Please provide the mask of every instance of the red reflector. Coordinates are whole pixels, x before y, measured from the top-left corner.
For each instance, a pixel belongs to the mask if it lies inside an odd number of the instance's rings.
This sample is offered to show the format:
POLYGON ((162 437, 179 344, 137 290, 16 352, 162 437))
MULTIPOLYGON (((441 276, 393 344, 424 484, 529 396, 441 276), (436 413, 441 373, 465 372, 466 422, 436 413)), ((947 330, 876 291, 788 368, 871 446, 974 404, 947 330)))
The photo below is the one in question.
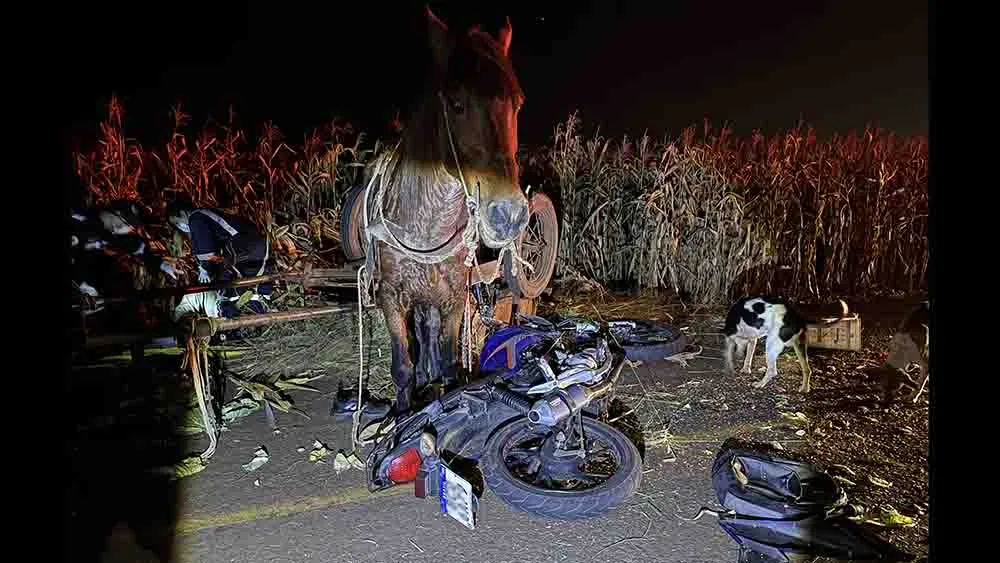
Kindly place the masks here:
POLYGON ((390 461, 388 469, 388 476, 394 483, 407 483, 415 480, 422 461, 421 457, 418 450, 414 448, 408 448, 399 456, 390 461))

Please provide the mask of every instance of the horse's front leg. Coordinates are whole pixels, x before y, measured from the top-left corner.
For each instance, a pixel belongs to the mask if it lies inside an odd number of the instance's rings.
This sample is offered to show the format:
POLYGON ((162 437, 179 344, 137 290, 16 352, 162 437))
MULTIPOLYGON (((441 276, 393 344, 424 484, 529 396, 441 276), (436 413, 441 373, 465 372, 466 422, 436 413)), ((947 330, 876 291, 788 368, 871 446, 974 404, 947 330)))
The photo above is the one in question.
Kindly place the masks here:
POLYGON ((396 390, 396 407, 397 413, 405 413, 411 409, 414 390, 414 369, 409 342, 409 336, 406 322, 407 310, 393 300, 389 300, 381 306, 392 343, 392 362, 391 369, 392 377, 396 390))
POLYGON ((423 304, 414 306, 414 324, 418 345, 418 360, 416 366, 416 387, 418 392, 427 384, 436 382, 441 379, 440 366, 441 319, 439 309, 432 305, 423 304))

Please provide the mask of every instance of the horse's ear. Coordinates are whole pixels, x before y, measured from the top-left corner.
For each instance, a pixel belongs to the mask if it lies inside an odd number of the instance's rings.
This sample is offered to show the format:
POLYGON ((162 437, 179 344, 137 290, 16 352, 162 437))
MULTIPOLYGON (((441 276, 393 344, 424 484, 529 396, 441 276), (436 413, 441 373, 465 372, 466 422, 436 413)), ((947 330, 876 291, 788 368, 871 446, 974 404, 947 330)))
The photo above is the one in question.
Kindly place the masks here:
POLYGON ((428 24, 429 43, 435 64, 440 68, 445 68, 450 54, 450 45, 447 25, 443 22, 431 11, 430 7, 425 5, 425 13, 428 24))
POLYGON ((507 15, 505 25, 498 31, 498 41, 505 55, 507 55, 510 47, 512 32, 511 22, 509 17, 507 15))

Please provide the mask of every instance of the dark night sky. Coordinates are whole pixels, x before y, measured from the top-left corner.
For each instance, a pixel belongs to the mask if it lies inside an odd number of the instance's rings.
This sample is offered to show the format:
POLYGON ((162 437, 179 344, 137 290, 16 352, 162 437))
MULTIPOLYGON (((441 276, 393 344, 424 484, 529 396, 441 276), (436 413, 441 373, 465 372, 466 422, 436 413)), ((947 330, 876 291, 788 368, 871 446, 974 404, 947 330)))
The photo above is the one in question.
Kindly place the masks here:
MULTIPOLYGON (((672 135, 707 115, 717 124, 728 119, 741 134, 757 126, 769 130, 792 126, 801 115, 823 133, 861 128, 870 121, 906 134, 927 132, 927 1, 799 1, 786 2, 581 1, 556 8, 556 3, 496 4, 471 10, 458 2, 430 2, 436 13, 453 26, 478 21, 494 30, 507 12, 513 20, 512 57, 528 99, 520 119, 522 141, 533 145, 547 140, 555 124, 577 109, 589 129, 599 124, 604 135, 672 135)), ((222 118, 232 102, 241 125, 254 128, 268 118, 298 140, 302 131, 337 115, 382 124, 406 95, 406 85, 414 82, 423 51, 421 2, 354 2, 349 9, 336 2, 254 2, 251 8, 179 1, 136 4, 101 3, 103 13, 82 5, 68 18, 73 28, 63 38, 73 43, 66 96, 72 125, 68 139, 92 140, 102 104, 113 91, 124 99, 129 133, 153 141, 166 138, 170 105, 179 100, 200 119, 209 113, 222 118), (383 59, 382 52, 400 52, 399 56, 383 59)))

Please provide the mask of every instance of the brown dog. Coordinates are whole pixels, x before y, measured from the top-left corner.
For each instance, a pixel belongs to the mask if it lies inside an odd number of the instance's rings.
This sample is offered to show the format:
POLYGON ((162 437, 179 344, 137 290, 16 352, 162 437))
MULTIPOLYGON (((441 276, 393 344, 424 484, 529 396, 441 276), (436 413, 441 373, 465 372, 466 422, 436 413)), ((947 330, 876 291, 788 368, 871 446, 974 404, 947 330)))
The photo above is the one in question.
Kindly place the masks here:
POLYGON ((915 403, 925 388, 929 375, 929 302, 925 301, 910 311, 901 323, 889 344, 888 356, 885 362, 886 366, 903 374, 906 379, 912 384, 915 390, 907 399, 915 403), (909 378, 905 373, 906 368, 913 364, 918 364, 920 370, 919 383, 909 378))

